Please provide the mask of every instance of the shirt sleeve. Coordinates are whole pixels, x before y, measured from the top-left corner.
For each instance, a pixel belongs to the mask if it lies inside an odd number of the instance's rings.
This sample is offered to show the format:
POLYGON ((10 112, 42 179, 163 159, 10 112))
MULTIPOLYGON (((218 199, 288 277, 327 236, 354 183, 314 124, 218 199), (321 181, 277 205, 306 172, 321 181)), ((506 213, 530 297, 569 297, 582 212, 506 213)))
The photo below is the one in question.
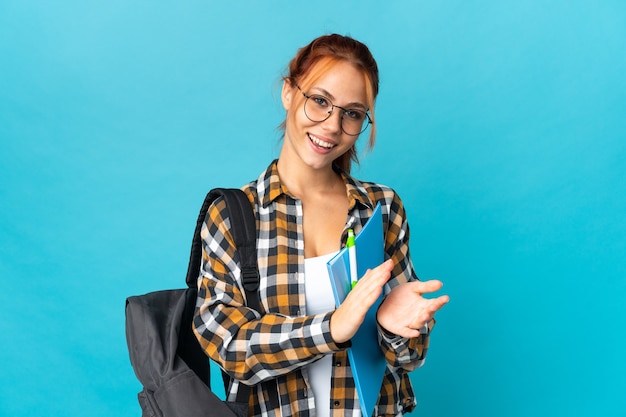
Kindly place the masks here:
MULTIPOLYGON (((409 251, 409 227, 402 201, 394 191, 389 206, 387 227, 385 235, 385 246, 386 256, 394 261, 394 268, 392 276, 385 289, 385 294, 398 285, 418 279, 414 271, 409 251)), ((420 336, 409 339, 388 333, 382 327, 378 325, 378 341, 389 366, 396 369, 413 370, 422 366, 425 360, 430 338, 430 333, 436 321, 431 320, 424 328, 420 329, 420 336)))
POLYGON ((379 326, 379 342, 389 366, 396 369, 401 368, 406 371, 410 371, 419 368, 424 364, 430 338, 430 333, 435 323, 434 319, 419 329, 420 336, 413 338, 406 338, 389 333, 379 326))
POLYGON ((198 285, 198 299, 193 324, 194 331, 203 349, 215 361, 232 377, 248 385, 252 385, 285 374, 309 364, 325 354, 346 348, 333 343, 329 328, 331 313, 299 317, 291 317, 276 313, 262 314, 246 307, 240 279, 241 274, 238 255, 230 231, 230 223, 223 200, 218 199, 210 208, 201 231, 202 241, 202 262, 198 285))

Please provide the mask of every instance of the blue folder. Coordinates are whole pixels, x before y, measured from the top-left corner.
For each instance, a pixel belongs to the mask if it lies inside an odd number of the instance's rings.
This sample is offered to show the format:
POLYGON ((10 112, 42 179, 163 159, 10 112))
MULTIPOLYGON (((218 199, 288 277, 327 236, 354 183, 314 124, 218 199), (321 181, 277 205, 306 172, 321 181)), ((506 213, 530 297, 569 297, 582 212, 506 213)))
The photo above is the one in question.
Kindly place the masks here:
MULTIPOLYGON (((369 310, 363 323, 356 334, 352 339, 352 345, 348 350, 348 354, 361 408, 362 416, 367 417, 372 416, 380 391, 386 368, 386 362, 378 343, 376 313, 379 305, 382 300, 382 295, 369 310)), ((378 204, 371 217, 363 228, 356 236, 355 241, 358 277, 362 277, 368 269, 372 269, 384 262, 384 240, 382 222, 381 206, 378 204)), ((349 255, 346 247, 334 257, 327 264, 336 304, 338 306, 342 303, 351 288, 349 255)))

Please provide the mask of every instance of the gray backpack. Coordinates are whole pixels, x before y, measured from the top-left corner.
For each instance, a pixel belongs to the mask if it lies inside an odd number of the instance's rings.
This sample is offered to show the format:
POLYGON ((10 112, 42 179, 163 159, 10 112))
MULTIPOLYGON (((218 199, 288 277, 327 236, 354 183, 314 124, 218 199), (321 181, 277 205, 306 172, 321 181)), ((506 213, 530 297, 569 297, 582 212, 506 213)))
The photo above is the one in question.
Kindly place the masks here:
MULTIPOLYGON (((231 222, 231 230, 241 261, 243 282, 248 306, 262 313, 258 295, 259 278, 256 254, 256 220, 248 198, 240 189, 214 189, 207 194, 197 219, 186 277, 187 288, 157 291, 142 295, 129 297, 126 301, 126 336, 132 368, 144 388, 138 395, 143 417, 205 417, 209 416, 232 417, 243 417, 248 415, 248 405, 251 388, 241 384, 236 402, 223 402, 211 391, 209 358, 201 348, 192 330, 192 323, 197 297, 197 283, 202 255, 202 245, 200 233, 208 208, 214 200, 220 197, 225 199, 231 222)), ((224 372, 222 376, 226 387, 230 379, 224 372)), ((271 401, 278 403, 276 398, 271 401)))

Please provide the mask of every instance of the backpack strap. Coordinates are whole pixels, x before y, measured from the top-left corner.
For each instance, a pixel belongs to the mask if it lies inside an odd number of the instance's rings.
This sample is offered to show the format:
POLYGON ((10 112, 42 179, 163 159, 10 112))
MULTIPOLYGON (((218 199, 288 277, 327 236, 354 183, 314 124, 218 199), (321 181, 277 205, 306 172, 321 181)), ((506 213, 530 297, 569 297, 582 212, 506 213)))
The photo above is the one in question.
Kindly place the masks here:
POLYGON ((263 315, 263 311, 258 294, 260 279, 257 262, 256 241, 257 232, 256 221, 256 217, 251 209, 250 202, 244 192, 238 189, 231 190, 217 189, 212 191, 223 196, 229 210, 229 214, 231 222, 231 231, 239 256, 241 264, 242 282, 246 296, 246 305, 263 315))
MULTIPOLYGON (((242 190, 233 189, 215 188, 207 193, 198 215, 194 232, 190 254, 186 278, 187 287, 197 288, 197 281, 199 276, 202 257, 202 243, 201 232, 209 207, 219 197, 225 195, 229 195, 231 200, 238 198, 232 196, 240 193, 245 196, 242 190)), ((241 223, 234 223, 232 233, 239 236, 241 227, 237 226, 241 223)), ((230 212, 232 206, 228 204, 229 200, 227 198, 227 208, 230 212)))
POLYGON ((186 279, 187 286, 196 288, 202 256, 202 244, 201 231, 209 207, 219 196, 224 198, 231 222, 231 231, 241 261, 242 281, 246 296, 247 306, 262 314, 263 310, 260 303, 258 292, 260 278, 257 265, 256 244, 256 218, 251 208, 247 195, 240 189, 224 188, 215 188, 207 194, 197 219, 192 244, 186 279))
MULTIPOLYGON (((242 277, 242 283, 245 291, 247 306, 263 315, 263 311, 260 301, 258 291, 260 280, 260 276, 258 271, 256 245, 256 218, 246 194, 241 189, 225 188, 216 188, 207 193, 197 220, 190 255, 186 280, 188 287, 196 287, 202 258, 202 244, 201 231, 210 205, 219 197, 224 198, 231 222, 231 231, 241 263, 242 277)), ((248 403, 251 391, 251 387, 241 383, 237 395, 237 402, 248 403)), ((277 389, 273 381, 269 381, 275 386, 268 389, 271 404, 278 405, 277 389)), ((227 374, 223 373, 225 387, 229 381, 227 374)))

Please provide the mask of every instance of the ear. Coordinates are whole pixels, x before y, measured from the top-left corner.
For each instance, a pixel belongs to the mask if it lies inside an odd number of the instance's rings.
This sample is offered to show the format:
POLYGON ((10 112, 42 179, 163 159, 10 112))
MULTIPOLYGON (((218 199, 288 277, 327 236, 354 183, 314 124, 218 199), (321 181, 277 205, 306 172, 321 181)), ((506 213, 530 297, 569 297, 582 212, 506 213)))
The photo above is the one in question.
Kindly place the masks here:
POLYGON ((294 88, 288 80, 284 80, 281 93, 281 97, 284 109, 288 111, 290 109, 291 105, 294 95, 294 88))

